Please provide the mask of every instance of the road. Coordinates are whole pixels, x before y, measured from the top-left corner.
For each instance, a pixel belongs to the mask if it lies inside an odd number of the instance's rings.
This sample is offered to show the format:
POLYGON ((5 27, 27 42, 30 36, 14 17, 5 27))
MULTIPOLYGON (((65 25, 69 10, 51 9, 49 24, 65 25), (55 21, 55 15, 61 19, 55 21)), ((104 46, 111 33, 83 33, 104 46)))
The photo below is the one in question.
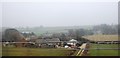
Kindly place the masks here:
POLYGON ((77 54, 76 56, 88 56, 88 54, 89 44, 87 43, 83 43, 80 47, 80 49, 77 54))

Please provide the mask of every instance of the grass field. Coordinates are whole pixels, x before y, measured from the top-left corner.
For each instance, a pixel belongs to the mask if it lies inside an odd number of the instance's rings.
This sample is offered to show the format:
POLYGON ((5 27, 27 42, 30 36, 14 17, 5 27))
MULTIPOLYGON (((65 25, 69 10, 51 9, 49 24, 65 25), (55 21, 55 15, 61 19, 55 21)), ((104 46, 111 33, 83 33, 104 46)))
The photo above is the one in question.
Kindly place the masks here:
POLYGON ((119 48, 118 45, 119 44, 91 44, 90 50, 89 53, 90 51, 90 56, 118 56, 120 51, 120 50, 94 50, 94 48, 119 48))
MULTIPOLYGON (((1 48, 4 49, 2 51, 2 55, 5 56, 71 56, 69 54, 71 53, 72 49, 62 49, 48 48, 50 49, 46 48, 42 49, 43 48, 18 48, 10 47, 1 48)), ((98 44, 100 45, 96 44, 90 44, 90 48, 89 52, 90 56, 118 56, 120 52, 120 50, 95 50, 94 48, 120 48, 120 47, 118 47, 118 44, 98 44)), ((111 41, 118 40, 118 35, 93 35, 91 36, 86 36, 84 37, 90 40, 101 41, 111 41)), ((74 57, 76 55, 77 51, 74 53, 74 57)))
POLYGON ((21 48, 9 47, 5 47, 4 49, 3 47, 2 54, 4 56, 69 56, 69 55, 72 50, 70 49, 62 49, 48 48, 21 48))
MULTIPOLYGON (((93 48, 119 48, 118 45, 119 44, 91 44, 90 49, 89 53, 90 51, 90 56, 118 56, 118 55, 120 52, 120 50, 96 50, 93 48)), ((82 37, 92 41, 118 41, 119 39, 118 40, 118 35, 92 35, 88 36, 84 36, 82 37)))

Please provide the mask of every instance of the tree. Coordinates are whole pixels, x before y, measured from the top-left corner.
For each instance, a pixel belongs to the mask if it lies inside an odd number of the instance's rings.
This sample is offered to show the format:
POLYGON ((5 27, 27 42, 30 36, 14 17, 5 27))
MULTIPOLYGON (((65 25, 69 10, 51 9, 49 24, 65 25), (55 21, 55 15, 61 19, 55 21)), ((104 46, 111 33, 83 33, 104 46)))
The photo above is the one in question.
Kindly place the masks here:
POLYGON ((4 41, 15 42, 19 41, 24 38, 22 34, 21 36, 21 33, 15 29, 5 29, 7 30, 3 31, 2 37, 4 38, 2 38, 4 41))
POLYGON ((102 34, 117 34, 118 30, 118 26, 117 25, 113 25, 101 24, 102 25, 97 25, 93 27, 93 29, 95 32, 100 31, 101 31, 102 34))
POLYGON ((60 36, 60 40, 62 41, 66 41, 67 39, 66 40, 66 36, 63 32, 60 36))
POLYGON ((75 37, 74 36, 76 35, 75 30, 71 29, 69 29, 68 32, 69 32, 69 36, 75 37))
POLYGON ((76 36, 76 40, 81 41, 83 40, 82 37, 83 36, 85 35, 85 30, 83 29, 78 29, 75 31, 76 35, 75 38, 76 36))

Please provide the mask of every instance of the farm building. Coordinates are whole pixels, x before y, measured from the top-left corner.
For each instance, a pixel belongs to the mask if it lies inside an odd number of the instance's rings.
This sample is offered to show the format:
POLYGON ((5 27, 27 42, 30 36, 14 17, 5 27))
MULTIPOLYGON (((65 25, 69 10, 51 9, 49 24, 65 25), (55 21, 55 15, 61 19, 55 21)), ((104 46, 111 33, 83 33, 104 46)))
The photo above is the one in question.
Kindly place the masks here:
POLYGON ((75 44, 78 43, 78 41, 74 39, 72 39, 68 41, 67 44, 73 45, 77 45, 75 44))
POLYGON ((68 41, 66 46, 64 47, 66 48, 67 45, 69 48, 77 48, 77 44, 80 42, 76 41, 78 40, 72 39, 68 41))
POLYGON ((87 39, 92 42, 95 42, 101 44, 116 44, 120 43, 119 38, 118 40, 118 35, 93 35, 89 36, 83 36, 83 38, 87 39))
POLYGON ((35 43, 39 44, 43 44, 48 42, 44 39, 38 39, 34 41, 36 42, 35 43))
POLYGON ((50 39, 48 38, 46 39, 38 39, 34 42, 37 44, 39 45, 37 46, 46 47, 53 46, 53 47, 60 44, 62 42, 58 39, 60 38, 54 38, 50 39))

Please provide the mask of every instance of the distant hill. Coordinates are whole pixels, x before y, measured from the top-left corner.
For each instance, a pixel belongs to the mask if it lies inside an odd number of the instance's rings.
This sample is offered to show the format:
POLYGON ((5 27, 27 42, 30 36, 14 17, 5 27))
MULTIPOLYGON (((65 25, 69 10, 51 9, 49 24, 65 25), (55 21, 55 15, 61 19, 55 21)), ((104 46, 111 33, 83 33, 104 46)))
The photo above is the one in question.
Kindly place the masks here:
POLYGON ((91 29, 93 27, 91 26, 62 26, 58 27, 40 27, 26 28, 15 28, 21 32, 26 31, 33 32, 37 35, 40 35, 44 33, 55 33, 66 32, 64 33, 68 32, 68 29, 77 29, 81 28, 86 29, 91 29))

